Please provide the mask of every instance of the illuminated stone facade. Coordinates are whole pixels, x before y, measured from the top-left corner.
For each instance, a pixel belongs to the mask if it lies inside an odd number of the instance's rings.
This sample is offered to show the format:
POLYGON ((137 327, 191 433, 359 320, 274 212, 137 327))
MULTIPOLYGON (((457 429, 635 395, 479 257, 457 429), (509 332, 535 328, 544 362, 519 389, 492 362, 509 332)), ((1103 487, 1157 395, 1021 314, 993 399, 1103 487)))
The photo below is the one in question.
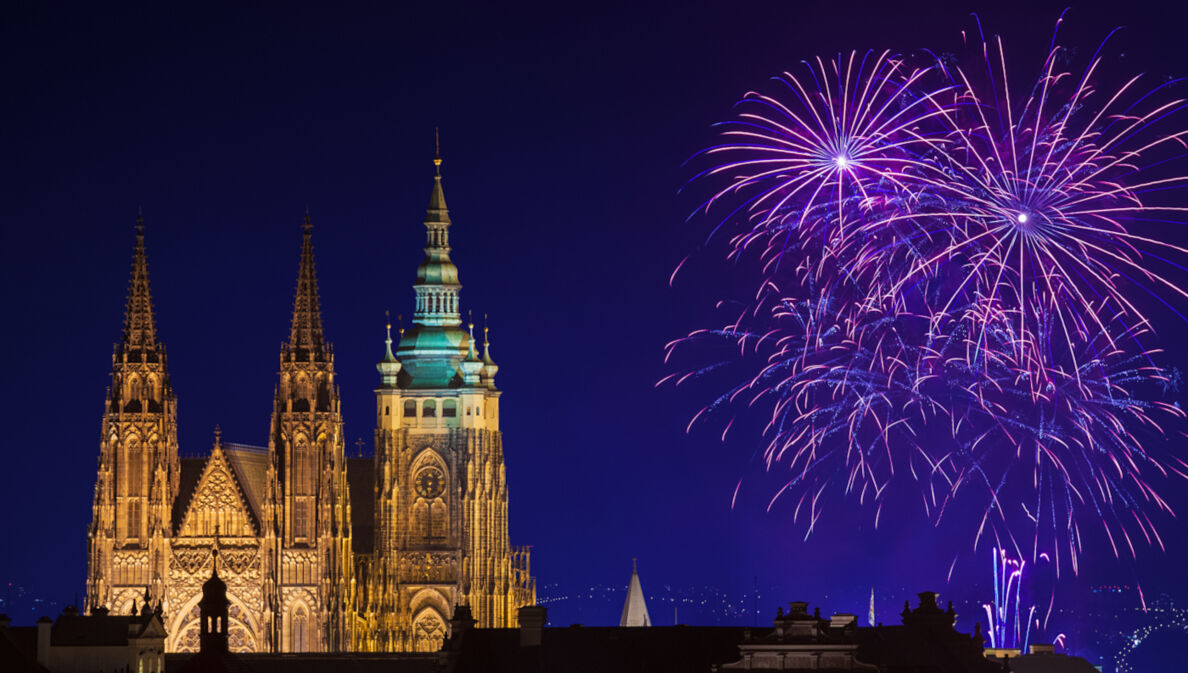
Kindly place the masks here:
POLYGON ((374 458, 346 458, 332 347, 323 334, 310 224, 306 218, 290 336, 282 348, 268 447, 254 447, 224 442, 217 431, 209 457, 178 458, 176 405, 162 344, 157 340, 142 228, 139 223, 122 341, 116 344, 104 418, 89 547, 87 606, 127 614, 147 589, 162 606, 169 652, 198 650, 201 585, 212 574, 213 548, 218 546, 218 572, 227 585, 231 651, 426 651, 439 649, 455 605, 468 604, 481 627, 514 627, 517 608, 536 602, 527 549, 510 547, 496 371, 485 336, 480 359, 471 330, 461 330, 457 269, 449 259, 449 220, 438 172, 425 224, 428 231, 427 259, 418 268, 414 322, 393 353, 390 327, 377 396, 376 448, 374 458))

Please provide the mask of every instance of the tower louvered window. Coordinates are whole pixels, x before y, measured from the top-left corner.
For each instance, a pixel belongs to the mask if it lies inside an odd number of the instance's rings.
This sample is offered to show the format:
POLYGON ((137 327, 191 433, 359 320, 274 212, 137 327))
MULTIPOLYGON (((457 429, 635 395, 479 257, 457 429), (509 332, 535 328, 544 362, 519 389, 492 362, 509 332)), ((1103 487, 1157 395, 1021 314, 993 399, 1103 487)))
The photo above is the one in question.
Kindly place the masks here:
POLYGON ((143 469, 142 453, 139 444, 136 440, 131 440, 127 449, 126 493, 131 496, 137 496, 142 495, 143 469))
POLYGON ((137 498, 129 500, 127 511, 127 536, 130 538, 140 538, 141 505, 141 500, 137 498))

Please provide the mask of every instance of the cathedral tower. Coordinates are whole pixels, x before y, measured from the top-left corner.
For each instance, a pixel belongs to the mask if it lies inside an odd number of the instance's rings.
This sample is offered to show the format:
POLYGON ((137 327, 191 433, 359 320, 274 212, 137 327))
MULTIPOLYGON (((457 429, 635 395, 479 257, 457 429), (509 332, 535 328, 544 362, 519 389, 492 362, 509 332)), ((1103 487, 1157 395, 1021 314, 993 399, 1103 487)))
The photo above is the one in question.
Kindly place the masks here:
POLYGON ((157 339, 144 241, 143 220, 138 216, 131 280, 129 284, 122 341, 114 345, 111 377, 102 424, 99 466, 89 538, 87 609, 105 607, 125 614, 148 588, 150 595, 160 602, 168 575, 172 506, 178 490, 179 469, 176 424, 176 402, 169 379, 164 346, 157 339))
POLYGON ((269 444, 269 487, 264 516, 270 524, 264 546, 274 550, 278 573, 264 590, 272 613, 274 651, 336 651, 349 648, 348 636, 354 566, 351 554, 350 510, 339 391, 335 379, 333 347, 324 339, 311 234, 313 228, 307 213, 303 228, 303 239, 289 340, 281 346, 279 382, 275 395, 269 444))
POLYGON ((479 358, 471 324, 468 331, 461 328, 458 269, 450 259, 450 221, 442 186, 440 159, 435 159, 436 172, 426 219, 426 258, 416 269, 414 326, 402 334, 393 354, 390 329, 379 371, 374 467, 376 490, 374 555, 370 560, 367 603, 360 606, 367 624, 359 650, 431 651, 439 649, 455 605, 468 605, 480 627, 514 627, 516 608, 535 602, 535 589, 528 570, 528 550, 510 547, 507 525, 507 498, 499 417, 499 391, 493 383, 497 368, 491 358, 484 328, 483 358, 479 358))

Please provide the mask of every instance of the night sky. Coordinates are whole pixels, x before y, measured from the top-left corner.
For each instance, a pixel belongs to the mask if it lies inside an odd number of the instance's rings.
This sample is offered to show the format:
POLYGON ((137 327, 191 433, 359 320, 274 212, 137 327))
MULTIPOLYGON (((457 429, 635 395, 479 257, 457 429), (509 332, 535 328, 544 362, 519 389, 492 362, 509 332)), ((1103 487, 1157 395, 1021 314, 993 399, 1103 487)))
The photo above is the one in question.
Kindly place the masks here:
MULTIPOLYGON (((662 346, 692 329, 716 322, 714 302, 750 293, 746 272, 725 262, 720 244, 703 245, 713 220, 687 217, 704 189, 680 189, 696 171, 685 161, 714 140, 713 123, 730 117, 736 99, 802 59, 857 48, 954 50, 975 9, 990 32, 1001 32, 1022 75, 1033 78, 1062 4, 962 3, 905 8, 902 3, 654 3, 518 6, 432 2, 333 9, 270 5, 118 8, 8 3, 0 17, 5 93, 0 99, 0 250, 5 312, 0 344, 10 371, 1 389, 1 579, 60 605, 82 592, 100 426, 112 344, 120 337, 137 208, 142 206, 159 334, 168 347, 183 456, 209 451, 216 423, 227 441, 266 445, 280 342, 287 337, 304 211, 313 218, 325 330, 335 349, 350 454, 358 437, 370 454, 385 310, 410 315, 432 173, 433 128, 440 127, 444 183, 464 311, 490 315, 493 358, 499 363, 513 544, 532 544, 540 597, 576 594, 592 584, 626 584, 637 556, 645 591, 708 585, 739 597, 758 583, 764 620, 778 601, 808 600, 830 611, 864 613, 872 586, 879 597, 879 620, 895 623, 904 598, 929 588, 964 605, 986 599, 990 555, 938 535, 914 507, 904 506, 872 532, 870 512, 839 498, 806 541, 788 505, 765 510, 773 491, 753 458, 759 444, 740 434, 723 445, 714 426, 684 432, 705 395, 653 384, 667 373, 662 346), (689 252, 694 257, 672 288, 668 276, 689 252), (944 580, 956 552, 962 553, 951 585, 944 580), (739 477, 745 479, 737 507, 729 505, 739 477)), ((1089 50, 1119 25, 1111 67, 1161 76, 1188 76, 1188 46, 1180 20, 1153 6, 1129 1, 1104 7, 1072 6, 1063 41, 1089 50)), ((1163 518, 1167 551, 1142 549, 1138 561, 1118 561, 1093 537, 1080 577, 1061 579, 1057 600, 1077 608, 1093 583, 1142 584, 1148 597, 1164 592, 1187 601, 1185 524, 1163 518)), ((620 598, 603 603, 560 602, 549 614, 553 624, 616 622, 620 598)), ((1172 345, 1188 328, 1170 323, 1162 335, 1172 345)), ((671 624, 671 608, 656 606, 653 621, 671 624)), ((1075 633, 1085 626, 1071 616, 1056 629, 1075 633)), ((978 616, 966 609, 958 625, 967 631, 978 616)))

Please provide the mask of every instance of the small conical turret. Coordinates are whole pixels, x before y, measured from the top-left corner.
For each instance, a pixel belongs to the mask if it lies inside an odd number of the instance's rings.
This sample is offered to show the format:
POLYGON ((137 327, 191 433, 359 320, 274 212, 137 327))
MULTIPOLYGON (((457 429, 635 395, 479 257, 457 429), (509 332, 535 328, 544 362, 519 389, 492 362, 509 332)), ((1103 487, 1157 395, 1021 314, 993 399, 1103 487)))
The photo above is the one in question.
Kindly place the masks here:
POLYGON ((484 323, 483 334, 484 334, 483 349, 483 361, 482 379, 491 390, 495 389, 495 383, 494 378, 498 371, 499 367, 492 359, 490 353, 489 327, 484 323))
POLYGON ((148 351, 157 350, 157 340, 149 280, 144 240, 143 217, 138 214, 136 226, 136 239, 132 272, 128 290, 123 338, 121 348, 132 353, 143 350, 148 351))
POLYGON ((381 374, 381 386, 387 388, 397 387, 398 377, 402 365, 393 354, 392 347, 391 323, 389 319, 386 323, 386 340, 385 338, 386 349, 384 357, 377 365, 377 369, 381 374))
POLYGON ((312 222, 307 211, 303 224, 303 241, 296 287, 291 327, 290 339, 286 346, 287 353, 296 360, 323 360, 326 355, 312 240, 312 222))
POLYGON ((474 335, 474 322, 468 322, 469 348, 467 357, 459 364, 463 374, 463 384, 467 386, 477 386, 481 384, 482 380, 482 373, 485 367, 484 361, 480 359, 476 351, 474 335))

